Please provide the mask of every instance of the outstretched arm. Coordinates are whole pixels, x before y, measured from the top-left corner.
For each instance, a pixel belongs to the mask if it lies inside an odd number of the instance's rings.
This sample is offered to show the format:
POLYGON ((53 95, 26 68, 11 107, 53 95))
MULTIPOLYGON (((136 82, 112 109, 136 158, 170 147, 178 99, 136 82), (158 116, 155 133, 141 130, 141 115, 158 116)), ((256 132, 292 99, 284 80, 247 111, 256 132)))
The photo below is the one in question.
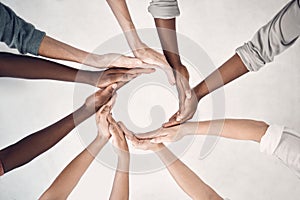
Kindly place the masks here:
POLYGON ((5 148, 0 151, 0 161, 2 164, 5 173, 10 171, 25 164, 29 162, 38 156, 51 148, 56 144, 63 138, 72 130, 79 124, 88 118, 92 115, 104 104, 109 100, 114 93, 116 85, 108 86, 105 90, 100 90, 86 100, 85 104, 77 110, 59 121, 47 127, 24 138, 18 142, 9 146, 5 148))
POLYGON ((44 200, 51 199, 67 199, 67 198, 78 183, 81 178, 102 148, 107 142, 111 136, 108 130, 108 125, 107 116, 109 115, 112 106, 114 102, 115 98, 113 98, 97 112, 96 117, 97 124, 98 128, 98 133, 96 137, 92 143, 75 158, 68 164, 51 185, 42 195, 40 198, 41 200, 46 199, 44 200))
POLYGON ((160 67, 166 74, 170 83, 173 84, 175 83, 175 79, 172 70, 170 66, 163 55, 150 48, 145 44, 143 43, 139 37, 131 18, 127 5, 125 0, 107 0, 107 2, 111 8, 121 27, 123 31, 129 45, 135 56, 144 62, 153 65, 160 67))
POLYGON ((80 70, 73 68, 47 60, 41 59, 41 58, 5 53, 1 52, 0 55, 0 77, 9 77, 31 79, 47 79, 63 81, 84 83, 101 88, 104 88, 114 83, 131 81, 130 80, 143 73, 150 73, 154 70, 150 68, 146 69, 141 68, 127 69, 122 69, 118 68, 112 69, 108 69, 104 71, 92 71, 80 70))
POLYGON ((221 200, 222 198, 209 186, 205 183, 190 169, 183 163, 167 148, 162 144, 154 144, 149 141, 151 140, 140 140, 134 136, 132 132, 127 129, 122 123, 121 127, 125 133, 127 138, 132 141, 133 146, 138 149, 149 150, 155 151, 162 161, 166 166, 169 172, 172 176, 176 182, 181 188, 183 190, 193 199, 206 200, 221 200))
POLYGON ((118 67, 131 68, 136 67, 141 65, 143 63, 139 59, 130 57, 124 56, 120 54, 112 53, 101 55, 96 54, 84 51, 62 42, 55 39, 51 37, 46 35, 41 42, 38 52, 39 55, 50 58, 75 62, 79 63, 98 68, 105 68, 110 67, 108 68, 118 67))
POLYGON ((245 119, 222 119, 220 120, 205 121, 195 122, 189 122, 179 125, 167 128, 162 128, 146 133, 137 135, 138 138, 148 139, 152 138, 151 142, 158 143, 165 142, 176 141, 187 135, 213 135, 228 138, 242 140, 250 140, 254 141, 259 142, 269 126, 265 122, 245 119))

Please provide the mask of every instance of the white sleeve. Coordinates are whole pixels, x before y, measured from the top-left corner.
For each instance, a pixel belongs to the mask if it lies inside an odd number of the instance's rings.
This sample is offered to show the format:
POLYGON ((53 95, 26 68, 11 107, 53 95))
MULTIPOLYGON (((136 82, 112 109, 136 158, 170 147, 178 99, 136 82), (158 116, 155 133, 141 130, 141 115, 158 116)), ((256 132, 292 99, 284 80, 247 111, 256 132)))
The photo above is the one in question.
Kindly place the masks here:
POLYGON ((297 132, 283 126, 274 125, 270 125, 265 134, 262 138, 260 144, 260 151, 265 153, 269 155, 273 155, 279 159, 288 167, 293 171, 294 171, 299 178, 300 178, 300 134, 297 132))
POLYGON ((152 0, 149 5, 148 10, 152 15, 155 18, 168 19, 175 18, 175 17, 180 15, 180 13, 178 5, 177 0, 152 0))
POLYGON ((297 39, 300 34, 300 0, 292 0, 268 23, 257 31, 253 38, 242 46, 236 49, 237 53, 249 71, 257 71, 267 63, 272 62, 275 56, 281 53, 292 45, 297 39))

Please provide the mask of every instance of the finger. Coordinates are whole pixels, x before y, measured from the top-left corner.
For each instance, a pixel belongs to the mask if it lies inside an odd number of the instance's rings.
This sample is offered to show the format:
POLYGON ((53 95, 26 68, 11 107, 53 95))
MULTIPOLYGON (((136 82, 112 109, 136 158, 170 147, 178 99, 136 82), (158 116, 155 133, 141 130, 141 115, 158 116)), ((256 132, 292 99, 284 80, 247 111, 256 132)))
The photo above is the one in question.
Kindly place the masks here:
POLYGON ((167 76, 168 80, 171 85, 175 85, 176 81, 175 82, 175 78, 172 68, 169 66, 165 67, 163 69, 167 76))
POLYGON ((120 64, 118 65, 121 66, 129 68, 133 68, 137 66, 140 66, 142 63, 143 62, 139 59, 134 57, 124 56, 122 55, 118 60, 120 64))
POLYGON ((138 67, 140 68, 136 68, 128 70, 129 71, 125 73, 134 74, 143 74, 141 73, 147 74, 152 73, 156 71, 153 67, 149 68, 142 68, 138 67))
POLYGON ((119 136, 118 131, 115 126, 114 124, 110 124, 109 127, 109 131, 111 135, 112 135, 115 140, 120 140, 121 138, 119 136))
POLYGON ((121 128, 126 137, 129 136, 129 138, 133 139, 137 139, 135 135, 134 136, 133 132, 128 129, 127 128, 123 123, 124 122, 118 122, 119 127, 121 128))
POLYGON ((189 82, 183 77, 181 80, 181 82, 183 87, 184 93, 182 93, 186 95, 184 96, 188 99, 191 99, 192 95, 192 93, 191 89, 189 85, 189 82))
POLYGON ((154 137, 158 136, 158 131, 151 131, 149 132, 140 134, 136 134, 136 137, 139 139, 150 139, 154 137))
POLYGON ((106 103, 112 96, 115 92, 117 87, 117 84, 114 83, 114 84, 107 86, 104 90, 100 90, 94 94, 96 95, 94 96, 104 97, 102 98, 106 101, 103 103, 106 103))
POLYGON ((181 109, 184 104, 185 97, 184 88, 181 81, 179 80, 181 79, 179 79, 176 84, 177 85, 179 100, 179 111, 181 111, 181 109))
POLYGON ((170 121, 163 124, 164 129, 165 128, 167 128, 181 124, 180 123, 180 121, 170 121))
POLYGON ((154 138, 150 140, 150 143, 155 143, 156 144, 165 142, 169 142, 169 141, 167 137, 156 137, 158 138, 154 138))

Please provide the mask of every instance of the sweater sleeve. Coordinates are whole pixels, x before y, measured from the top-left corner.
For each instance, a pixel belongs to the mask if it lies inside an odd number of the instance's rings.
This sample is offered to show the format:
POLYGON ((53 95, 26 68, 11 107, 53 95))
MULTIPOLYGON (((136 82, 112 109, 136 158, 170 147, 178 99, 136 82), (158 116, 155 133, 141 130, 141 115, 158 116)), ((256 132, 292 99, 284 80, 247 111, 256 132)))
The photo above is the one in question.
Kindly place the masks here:
POLYGON ((149 5, 148 10, 152 15, 155 18, 168 19, 175 18, 175 17, 180 15, 180 13, 178 5, 177 0, 152 0, 149 5))
POLYGON ((28 23, 16 15, 16 13, 8 7, 0 3, 0 41, 5 43, 11 48, 16 48, 20 53, 24 54, 28 53, 38 55, 38 51, 41 43, 46 33, 36 29, 32 24, 28 23))
POLYGON ((249 71, 257 71, 261 68, 267 63, 272 62, 275 56, 281 53, 292 45, 297 39, 300 34, 300 0, 292 0, 268 23, 259 29, 251 40, 240 47, 236 51, 249 71))

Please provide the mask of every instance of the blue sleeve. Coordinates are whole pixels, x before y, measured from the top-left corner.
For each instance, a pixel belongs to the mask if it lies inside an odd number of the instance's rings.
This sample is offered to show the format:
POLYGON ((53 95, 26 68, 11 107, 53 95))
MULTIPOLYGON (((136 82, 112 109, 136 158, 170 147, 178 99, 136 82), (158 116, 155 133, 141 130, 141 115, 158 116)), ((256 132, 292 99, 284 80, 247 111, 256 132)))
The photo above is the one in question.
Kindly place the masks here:
POLYGON ((11 48, 16 48, 20 53, 24 54, 28 53, 38 55, 38 51, 41 43, 46 33, 36 29, 32 24, 28 23, 16 15, 16 13, 8 7, 1 3, 0 4, 0 41, 5 43, 11 48))

